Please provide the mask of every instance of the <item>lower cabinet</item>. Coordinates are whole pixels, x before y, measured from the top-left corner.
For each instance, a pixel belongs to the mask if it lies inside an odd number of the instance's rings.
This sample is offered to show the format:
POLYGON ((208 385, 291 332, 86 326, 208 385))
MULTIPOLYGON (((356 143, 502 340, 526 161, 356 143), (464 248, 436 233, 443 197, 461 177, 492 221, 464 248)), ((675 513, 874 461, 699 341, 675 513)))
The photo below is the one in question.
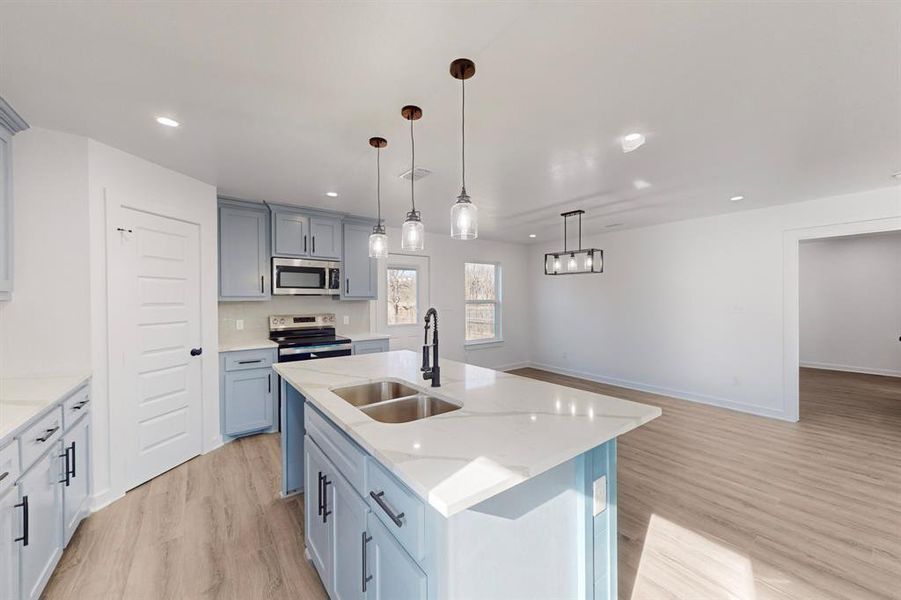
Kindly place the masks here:
POLYGON ((42 591, 61 555, 63 546, 63 507, 64 463, 61 458, 63 445, 59 443, 42 457, 37 462, 19 481, 18 486, 21 498, 22 523, 20 533, 21 598, 30 600, 39 598, 42 591))
POLYGON ((271 368, 276 359, 274 349, 256 350, 225 352, 220 354, 220 386, 222 418, 222 433, 229 436, 238 436, 275 429, 276 423, 277 379, 271 368))
POLYGON ((373 581, 363 581, 369 578, 364 570, 364 557, 372 538, 367 531, 367 522, 368 506, 345 479, 340 475, 335 478, 333 492, 329 499, 334 513, 328 517, 334 522, 334 543, 332 553, 333 570, 332 583, 332 599, 337 600, 361 600, 366 598, 368 589, 373 581))
POLYGON ((407 599, 425 599, 427 595, 427 576, 377 517, 370 512, 367 521, 367 531, 370 538, 366 552, 367 574, 372 578, 367 585, 367 598, 372 600, 407 599))
POLYGON ((14 599, 19 597, 18 585, 19 581, 19 548, 20 542, 16 541, 20 534, 21 511, 18 486, 14 486, 4 492, 0 492, 0 599, 14 599))
POLYGON ((389 350, 389 339, 373 339, 369 340, 354 341, 352 344, 352 351, 354 355, 374 353, 385 352, 389 350))
POLYGON ((63 438, 63 454, 65 473, 63 479, 65 481, 63 489, 63 516, 64 538, 66 545, 71 538, 81 521, 89 513, 90 487, 90 471, 88 467, 90 458, 90 440, 91 420, 89 415, 85 415, 67 430, 63 438))
POLYGON ((328 503, 328 478, 331 467, 329 462, 310 437, 306 436, 304 445, 305 475, 305 533, 307 553, 328 592, 332 579, 332 537, 329 524, 328 503))

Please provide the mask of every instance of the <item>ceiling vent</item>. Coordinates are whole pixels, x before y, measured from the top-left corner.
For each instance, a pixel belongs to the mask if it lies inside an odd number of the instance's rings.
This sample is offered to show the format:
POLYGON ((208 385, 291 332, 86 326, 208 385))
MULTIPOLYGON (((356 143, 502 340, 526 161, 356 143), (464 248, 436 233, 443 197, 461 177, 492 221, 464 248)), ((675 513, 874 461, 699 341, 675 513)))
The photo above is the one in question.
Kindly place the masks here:
POLYGON ((422 179, 428 176, 432 173, 430 170, 420 167, 416 167, 415 169, 405 171, 399 175, 399 178, 406 180, 410 180, 412 175, 412 180, 417 181, 422 179))

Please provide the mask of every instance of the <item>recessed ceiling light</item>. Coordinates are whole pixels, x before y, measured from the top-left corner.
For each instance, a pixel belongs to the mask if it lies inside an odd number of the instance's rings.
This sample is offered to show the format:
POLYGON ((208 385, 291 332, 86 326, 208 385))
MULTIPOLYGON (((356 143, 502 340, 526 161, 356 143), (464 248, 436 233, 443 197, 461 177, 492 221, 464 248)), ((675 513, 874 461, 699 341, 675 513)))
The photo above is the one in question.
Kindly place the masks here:
POLYGON ((537 235, 535 234, 529 234, 529 238, 533 238, 533 239, 537 237, 537 235))
POLYGON ((646 140, 645 136, 640 133, 634 132, 625 135, 621 137, 620 142, 624 153, 632 152, 644 144, 646 140))
POLYGON ((338 193, 336 192, 328 192, 327 191, 326 196, 331 197, 333 198, 338 196, 338 193))
POLYGON ((645 180, 641 179, 633 180, 633 186, 638 190, 643 190, 651 187, 651 183, 645 180))
POLYGON ((738 195, 730 197, 730 201, 735 202, 736 202, 740 201, 744 199, 744 196, 742 195, 738 195))
POLYGON ((180 126, 180 122, 168 117, 160 116, 156 118, 157 123, 165 126, 174 128, 180 126))

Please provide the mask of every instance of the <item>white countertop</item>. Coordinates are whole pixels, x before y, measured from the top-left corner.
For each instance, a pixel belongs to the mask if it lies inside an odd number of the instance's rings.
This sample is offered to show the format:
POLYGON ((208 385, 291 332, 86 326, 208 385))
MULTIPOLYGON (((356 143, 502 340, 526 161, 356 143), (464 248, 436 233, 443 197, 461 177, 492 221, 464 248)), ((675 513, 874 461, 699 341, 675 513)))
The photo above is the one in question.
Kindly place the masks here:
POLYGON ((57 402, 84 384, 90 377, 89 373, 74 375, 28 377, 0 378, 0 440, 18 431, 27 425, 47 407, 57 402))
POLYGON ((420 377, 420 354, 405 350, 274 365, 277 372, 375 458, 447 518, 660 416, 659 408, 444 359, 440 360, 442 387, 433 389, 420 377), (330 391, 330 389, 385 379, 399 380, 428 393, 463 405, 459 410, 408 423, 392 424, 377 422, 330 391))
POLYGON ((250 340, 245 340, 224 342, 220 342, 219 347, 219 352, 226 352, 274 348, 278 348, 278 344, 268 339, 252 339, 250 340))
POLYGON ((354 342, 382 339, 389 339, 391 335, 384 333, 371 332, 349 333, 340 332, 337 334, 346 337, 350 339, 354 342))

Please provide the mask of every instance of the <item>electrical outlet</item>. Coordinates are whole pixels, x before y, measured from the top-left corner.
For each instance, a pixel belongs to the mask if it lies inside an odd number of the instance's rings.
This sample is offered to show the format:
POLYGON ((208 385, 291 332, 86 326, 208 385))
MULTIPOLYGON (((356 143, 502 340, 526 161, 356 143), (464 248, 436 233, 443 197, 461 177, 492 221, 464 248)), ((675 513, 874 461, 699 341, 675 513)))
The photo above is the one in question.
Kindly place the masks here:
POLYGON ((350 320, 349 316, 345 315, 344 317, 343 315, 343 323, 344 325, 348 325, 350 324, 350 320))
POLYGON ((236 330, 243 330, 244 328, 244 320, 242 319, 236 319, 235 324, 236 330))

